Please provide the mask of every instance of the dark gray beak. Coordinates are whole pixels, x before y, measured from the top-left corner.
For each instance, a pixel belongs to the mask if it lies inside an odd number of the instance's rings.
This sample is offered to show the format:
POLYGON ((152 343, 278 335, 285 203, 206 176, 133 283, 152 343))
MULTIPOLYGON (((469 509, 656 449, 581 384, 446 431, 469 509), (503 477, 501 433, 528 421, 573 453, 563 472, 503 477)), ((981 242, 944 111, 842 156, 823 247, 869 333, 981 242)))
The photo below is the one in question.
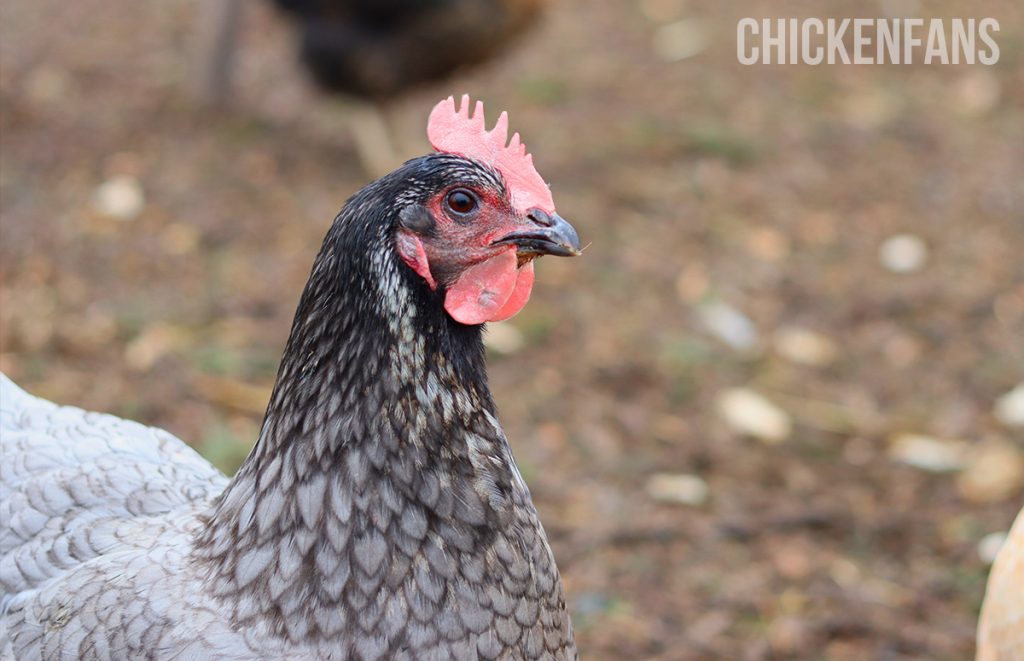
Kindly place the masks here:
POLYGON ((526 214, 532 226, 522 231, 514 232, 496 241, 497 244, 516 244, 519 257, 529 257, 543 255, 566 256, 575 256, 580 254, 580 241, 577 233, 571 224, 556 214, 550 214, 535 207, 526 214))

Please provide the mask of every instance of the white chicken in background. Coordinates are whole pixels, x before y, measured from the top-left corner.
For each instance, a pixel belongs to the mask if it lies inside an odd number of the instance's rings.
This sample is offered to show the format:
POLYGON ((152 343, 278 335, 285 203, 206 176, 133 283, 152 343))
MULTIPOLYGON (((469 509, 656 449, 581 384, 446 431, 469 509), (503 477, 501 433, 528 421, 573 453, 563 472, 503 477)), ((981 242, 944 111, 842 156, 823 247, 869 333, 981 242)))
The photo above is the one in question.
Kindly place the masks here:
POLYGON ((1024 661, 1024 510, 1018 516, 996 558, 989 576, 978 628, 976 661, 1024 661))

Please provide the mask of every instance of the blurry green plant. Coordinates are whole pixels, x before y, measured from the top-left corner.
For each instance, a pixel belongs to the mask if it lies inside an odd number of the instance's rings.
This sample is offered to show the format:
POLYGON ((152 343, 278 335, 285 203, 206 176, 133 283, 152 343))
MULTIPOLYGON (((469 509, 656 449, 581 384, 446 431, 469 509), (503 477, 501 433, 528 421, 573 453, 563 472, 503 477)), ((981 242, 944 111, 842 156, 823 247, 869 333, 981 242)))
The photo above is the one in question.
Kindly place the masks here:
POLYGON ((522 98, 541 105, 555 105, 563 101, 567 98, 569 90, 568 86, 564 80, 551 77, 532 77, 518 82, 517 90, 522 98))
POLYGON ((265 377, 273 377, 276 373, 279 356, 269 351, 251 350, 239 350, 217 344, 211 344, 198 348, 192 356, 195 367, 206 373, 222 376, 244 376, 252 378, 265 377))
POLYGON ((218 423, 204 430, 201 442, 199 446, 201 454, 216 467, 227 475, 232 476, 238 469, 248 454, 255 440, 257 432, 256 428, 245 425, 243 430, 234 430, 223 424, 218 423))
POLYGON ((713 124, 699 124, 686 130, 683 141, 685 152, 700 156, 721 157, 731 165, 736 166, 748 165, 756 160, 759 154, 758 149, 754 142, 725 125, 713 124))
POLYGON ((714 360, 714 351, 703 339, 691 336, 677 336, 666 339, 659 350, 659 362, 671 383, 670 396, 674 404, 682 404, 694 399, 699 388, 699 371, 701 367, 708 365, 714 360))
POLYGON ((236 350, 218 345, 209 345, 199 349, 194 355, 194 360, 198 368, 205 372, 218 375, 235 375, 242 371, 246 362, 242 354, 236 350))

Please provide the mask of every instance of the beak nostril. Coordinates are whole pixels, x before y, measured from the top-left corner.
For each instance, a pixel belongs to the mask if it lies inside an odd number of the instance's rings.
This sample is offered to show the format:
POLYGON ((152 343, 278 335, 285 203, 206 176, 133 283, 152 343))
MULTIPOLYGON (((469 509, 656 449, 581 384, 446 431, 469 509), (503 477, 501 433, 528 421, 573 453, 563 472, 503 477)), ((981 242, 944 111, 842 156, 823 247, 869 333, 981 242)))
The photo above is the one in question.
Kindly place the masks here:
POLYGON ((520 257, 526 256, 530 258, 541 255, 574 256, 580 254, 580 241, 577 233, 573 226, 556 213, 549 213, 541 209, 536 208, 528 210, 525 217, 536 227, 525 228, 521 231, 514 232, 496 240, 491 244, 514 244, 520 257))
POLYGON ((541 209, 537 208, 532 208, 527 214, 527 218, 535 223, 544 227, 550 227, 554 224, 554 220, 548 213, 541 209))

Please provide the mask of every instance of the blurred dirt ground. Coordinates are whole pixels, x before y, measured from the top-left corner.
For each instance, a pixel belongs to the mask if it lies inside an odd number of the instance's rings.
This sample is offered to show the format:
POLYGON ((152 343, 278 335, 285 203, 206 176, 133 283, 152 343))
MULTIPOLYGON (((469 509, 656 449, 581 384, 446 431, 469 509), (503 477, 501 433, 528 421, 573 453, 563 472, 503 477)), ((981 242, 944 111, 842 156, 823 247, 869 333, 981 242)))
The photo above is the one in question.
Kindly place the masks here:
MULTIPOLYGON (((978 542, 1007 527, 1024 500, 1024 431, 1013 426, 1006 394, 1024 379, 1024 12, 1020 3, 767 3, 654 0, 600 3, 556 1, 543 26, 503 61, 409 96, 390 110, 407 157, 427 150, 422 126, 433 101, 464 90, 486 99, 492 117, 507 108, 553 188, 559 209, 591 244, 582 259, 541 262, 534 299, 521 315, 490 333, 492 382, 505 426, 542 514, 564 574, 584 658, 945 658, 968 659, 986 572, 978 542), (995 16, 1002 59, 994 66, 740 66, 735 59, 735 24, 740 16, 887 16, 887 11, 922 16, 995 16)), ((325 230, 345 198, 368 180, 355 158, 343 108, 316 95, 294 63, 288 29, 263 5, 253 7, 244 26, 238 93, 230 113, 203 112, 190 98, 198 1, 3 0, 0 11, 0 320, 2 369, 35 394, 169 428, 230 472, 253 442, 299 293, 325 230)))

